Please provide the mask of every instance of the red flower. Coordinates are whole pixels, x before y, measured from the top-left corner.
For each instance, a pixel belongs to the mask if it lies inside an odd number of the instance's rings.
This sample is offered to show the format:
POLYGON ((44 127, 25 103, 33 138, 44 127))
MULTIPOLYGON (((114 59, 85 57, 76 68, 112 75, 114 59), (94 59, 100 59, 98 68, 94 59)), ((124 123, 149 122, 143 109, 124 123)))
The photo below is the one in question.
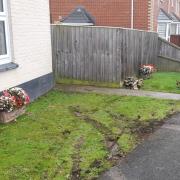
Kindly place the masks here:
POLYGON ((156 70, 156 69, 155 65, 151 64, 147 64, 145 65, 141 65, 141 68, 149 68, 151 72, 155 72, 156 70))
POLYGON ((26 105, 27 104, 31 103, 30 102, 30 98, 27 94, 25 100, 26 105))
POLYGON ((11 97, 10 93, 6 90, 4 90, 3 93, 3 95, 7 97, 11 97))

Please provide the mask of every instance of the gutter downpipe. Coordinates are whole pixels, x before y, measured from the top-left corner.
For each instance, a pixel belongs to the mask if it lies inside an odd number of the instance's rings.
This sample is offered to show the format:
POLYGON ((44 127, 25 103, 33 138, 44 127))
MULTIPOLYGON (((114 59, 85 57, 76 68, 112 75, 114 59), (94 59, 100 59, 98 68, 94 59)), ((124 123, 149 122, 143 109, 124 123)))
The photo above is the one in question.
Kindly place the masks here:
POLYGON ((134 27, 134 0, 131 0, 131 29, 135 28, 134 27))

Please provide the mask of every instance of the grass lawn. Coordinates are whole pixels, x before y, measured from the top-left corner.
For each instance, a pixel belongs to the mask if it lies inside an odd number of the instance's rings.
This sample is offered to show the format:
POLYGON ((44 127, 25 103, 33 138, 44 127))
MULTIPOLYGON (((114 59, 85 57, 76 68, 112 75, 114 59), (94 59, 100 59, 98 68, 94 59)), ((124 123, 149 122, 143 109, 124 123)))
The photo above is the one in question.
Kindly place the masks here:
POLYGON ((120 84, 118 83, 100 82, 92 81, 81 80, 77 80, 68 78, 63 78, 61 79, 56 79, 56 83, 68 85, 80 85, 87 86, 85 85, 89 86, 104 87, 115 88, 119 88, 120 86, 120 84))
POLYGON ((100 173, 109 168, 115 163, 118 158, 123 156, 134 149, 141 140, 142 134, 151 132, 155 124, 164 118, 168 115, 180 110, 180 101, 156 100, 150 98, 138 97, 125 97, 89 94, 81 94, 65 93, 57 91, 52 91, 28 106, 26 114, 20 117, 17 122, 6 125, 0 125, 0 179, 6 180, 13 179, 59 179, 57 180, 73 179, 79 175, 81 179, 89 180, 97 177, 100 173))
POLYGON ((179 90, 176 86, 176 80, 179 80, 180 82, 180 73, 174 72, 158 72, 154 74, 153 74, 152 78, 149 79, 144 81, 144 85, 142 89, 147 90, 154 91, 158 91, 174 93, 180 93, 180 88, 179 90))

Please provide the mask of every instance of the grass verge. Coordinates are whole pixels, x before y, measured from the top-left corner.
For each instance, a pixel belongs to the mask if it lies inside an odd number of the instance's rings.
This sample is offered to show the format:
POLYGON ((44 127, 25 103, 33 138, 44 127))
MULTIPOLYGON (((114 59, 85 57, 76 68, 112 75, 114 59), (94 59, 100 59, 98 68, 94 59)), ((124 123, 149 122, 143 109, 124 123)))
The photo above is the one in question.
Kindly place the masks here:
POLYGON ((17 122, 6 125, 0 125, 0 175, 0 179, 64 179, 84 179, 89 180, 97 177, 100 173, 114 165, 116 159, 125 155, 134 149, 141 139, 140 134, 153 131, 154 123, 160 122, 164 118, 169 115, 180 110, 180 101, 158 100, 142 97, 125 97, 101 95, 92 94, 66 93, 56 91, 52 91, 28 106, 26 114, 20 117, 17 122))
POLYGON ((57 79, 56 82, 60 84, 71 85, 80 85, 89 86, 104 87, 115 88, 119 88, 120 86, 120 84, 116 83, 100 82, 91 81, 79 80, 64 78, 62 79, 57 79))
POLYGON ((144 85, 142 89, 146 90, 155 91, 159 91, 172 93, 176 93, 180 94, 180 89, 177 88, 176 84, 176 80, 179 80, 180 82, 180 73, 176 72, 158 72, 154 74, 153 75, 150 79, 144 81, 144 85))

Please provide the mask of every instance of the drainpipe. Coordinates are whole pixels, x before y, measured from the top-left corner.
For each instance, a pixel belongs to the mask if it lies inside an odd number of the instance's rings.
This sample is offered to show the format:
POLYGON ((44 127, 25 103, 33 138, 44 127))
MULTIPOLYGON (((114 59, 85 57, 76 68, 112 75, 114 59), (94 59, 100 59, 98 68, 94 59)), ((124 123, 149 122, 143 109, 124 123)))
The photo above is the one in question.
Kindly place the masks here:
POLYGON ((131 0, 131 29, 135 28, 134 27, 134 0, 131 0))

